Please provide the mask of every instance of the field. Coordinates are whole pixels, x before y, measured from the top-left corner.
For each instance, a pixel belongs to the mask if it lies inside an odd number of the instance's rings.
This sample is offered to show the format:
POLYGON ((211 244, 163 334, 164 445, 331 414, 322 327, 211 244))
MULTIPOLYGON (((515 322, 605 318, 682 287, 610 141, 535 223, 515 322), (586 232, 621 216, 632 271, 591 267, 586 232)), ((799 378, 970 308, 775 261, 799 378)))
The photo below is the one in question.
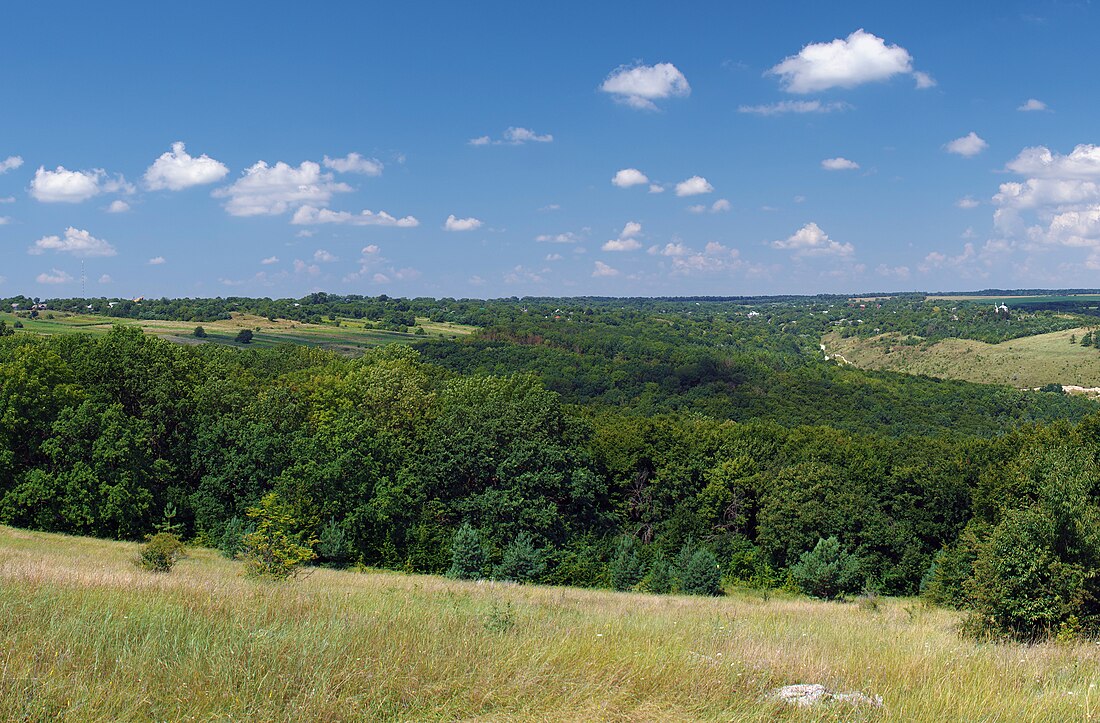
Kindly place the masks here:
POLYGON ((748 591, 710 599, 465 582, 423 576, 319 570, 282 586, 240 578, 238 564, 197 548, 168 575, 143 572, 132 564, 137 545, 0 528, 0 720, 28 720, 769 720, 1040 721, 1092 720, 1100 703, 1091 699, 1100 669, 1100 649, 1094 643, 1022 645, 970 642, 955 634, 956 614, 899 598, 874 605, 820 602, 748 591), (882 695, 883 709, 834 702, 811 710, 790 707, 770 697, 775 686, 819 682, 832 689, 882 695))
POLYGON ((899 336, 890 334, 869 338, 850 337, 845 339, 836 334, 827 334, 821 342, 830 357, 837 356, 859 368, 894 371, 982 383, 1010 385, 1019 388, 1035 388, 1052 383, 1090 388, 1100 386, 1100 349, 1071 343, 1071 338, 1081 339, 1087 329, 1080 328, 1014 339, 997 344, 989 344, 973 340, 947 339, 931 344, 903 345, 899 336))
MULTIPOLYGON (((410 342, 427 338, 421 335, 372 328, 371 323, 353 319, 338 319, 338 323, 305 324, 283 319, 272 321, 264 317, 234 313, 229 320, 206 322, 118 319, 95 315, 70 314, 62 312, 46 312, 55 318, 43 315, 36 319, 18 318, 9 313, 0 313, 0 319, 12 326, 17 320, 21 322, 25 331, 42 334, 107 333, 115 324, 140 327, 145 332, 177 343, 190 344, 210 343, 233 346, 245 346, 234 342, 237 332, 246 328, 254 330, 252 346, 271 346, 287 343, 324 348, 346 354, 356 354, 364 349, 394 342, 410 342), (202 339, 195 337, 193 331, 201 325, 208 336, 202 339)), ((416 319, 428 336, 444 335, 449 336, 470 334, 474 327, 416 319)))

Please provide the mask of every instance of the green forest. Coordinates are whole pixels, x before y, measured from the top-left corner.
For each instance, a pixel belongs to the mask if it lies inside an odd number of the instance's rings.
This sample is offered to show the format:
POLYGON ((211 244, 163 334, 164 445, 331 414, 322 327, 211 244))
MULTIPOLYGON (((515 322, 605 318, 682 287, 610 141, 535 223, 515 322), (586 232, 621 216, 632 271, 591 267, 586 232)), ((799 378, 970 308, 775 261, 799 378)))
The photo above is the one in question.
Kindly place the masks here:
MULTIPOLYGON (((232 552, 252 529, 251 509, 276 502, 322 565, 352 565, 561 585, 671 592, 719 592, 718 584, 789 588, 826 598, 857 594, 920 595, 935 603, 969 609, 980 630, 1025 639, 1096 632, 1100 625, 1100 473, 1100 409, 1090 400, 1053 391, 1038 392, 850 368, 825 359, 817 343, 830 329, 1000 340, 1088 324, 1065 309, 996 311, 990 302, 927 302, 917 296, 858 301, 843 298, 410 300, 314 295, 297 300, 211 299, 99 304, 98 300, 50 300, 49 310, 92 307, 105 315, 153 314, 196 323, 242 311, 314 324, 351 317, 408 326, 414 316, 474 325, 480 330, 468 338, 434 337, 376 348, 356 358, 301 346, 243 349, 208 344, 178 345, 121 325, 106 334, 44 336, 6 327, 0 342, 0 522, 25 528, 137 541, 161 528, 167 511, 186 540, 232 552)), ((4 303, 26 314, 36 300, 17 297, 4 303)))

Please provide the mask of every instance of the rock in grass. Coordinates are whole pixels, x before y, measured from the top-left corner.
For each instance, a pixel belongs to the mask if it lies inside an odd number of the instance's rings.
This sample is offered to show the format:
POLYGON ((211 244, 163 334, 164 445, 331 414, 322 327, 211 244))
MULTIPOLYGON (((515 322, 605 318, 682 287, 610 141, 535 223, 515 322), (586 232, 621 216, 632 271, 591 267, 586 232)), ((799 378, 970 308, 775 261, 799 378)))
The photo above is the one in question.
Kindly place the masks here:
POLYGON ((778 688, 775 692, 775 697, 779 700, 788 704, 803 707, 808 707, 832 701, 842 702, 857 706, 882 707, 883 703, 881 696, 870 696, 860 692, 830 692, 821 684, 796 684, 778 688))

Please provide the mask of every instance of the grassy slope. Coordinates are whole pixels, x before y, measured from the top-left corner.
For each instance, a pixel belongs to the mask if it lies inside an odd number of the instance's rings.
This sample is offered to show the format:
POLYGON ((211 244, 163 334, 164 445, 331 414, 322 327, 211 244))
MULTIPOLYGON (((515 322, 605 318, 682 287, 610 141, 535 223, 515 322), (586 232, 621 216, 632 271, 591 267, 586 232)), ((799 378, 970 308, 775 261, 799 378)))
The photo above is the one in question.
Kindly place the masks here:
POLYGON ((242 580, 237 564, 197 549, 169 575, 145 573, 131 565, 137 545, 25 532, 0 526, 0 720, 248 719, 253 720, 768 720, 1045 721, 1080 720, 1092 713, 1091 683, 1100 673, 1100 650, 1094 644, 1033 646, 974 644, 954 635, 955 615, 902 600, 885 601, 878 610, 747 593, 712 599, 457 582, 432 577, 321 571, 282 586, 242 580), (814 710, 789 709, 767 698, 776 685, 815 681, 839 690, 862 690, 884 696, 885 710, 855 709, 842 704, 814 710))
MULTIPOLYGON (((409 342, 422 340, 427 337, 412 334, 374 329, 365 326, 362 320, 342 319, 340 327, 332 323, 304 324, 283 319, 270 322, 266 317, 236 314, 229 320, 197 323, 175 321, 114 319, 96 315, 72 315, 51 311, 56 318, 20 319, 25 331, 42 334, 105 333, 115 324, 140 326, 144 331, 178 343, 190 344, 211 343, 236 346, 234 340, 240 329, 249 328, 255 331, 253 346, 266 346, 287 343, 321 347, 345 353, 354 353, 362 349, 398 341, 409 342), (208 334, 204 341, 193 337, 195 326, 202 326, 208 334)), ((472 332, 474 327, 417 319, 428 335, 464 335, 472 332)), ((0 318, 11 326, 18 318, 8 313, 0 313, 0 318)))
POLYGON ((871 338, 852 337, 845 339, 836 334, 827 334, 822 342, 830 356, 838 355, 859 368, 887 370, 982 383, 1006 384, 1020 388, 1033 388, 1052 383, 1090 387, 1100 386, 1100 350, 1069 343, 1071 335, 1081 338, 1086 329, 1073 329, 1015 339, 993 345, 973 340, 947 339, 931 345, 904 346, 899 343, 900 337, 889 334, 871 338))

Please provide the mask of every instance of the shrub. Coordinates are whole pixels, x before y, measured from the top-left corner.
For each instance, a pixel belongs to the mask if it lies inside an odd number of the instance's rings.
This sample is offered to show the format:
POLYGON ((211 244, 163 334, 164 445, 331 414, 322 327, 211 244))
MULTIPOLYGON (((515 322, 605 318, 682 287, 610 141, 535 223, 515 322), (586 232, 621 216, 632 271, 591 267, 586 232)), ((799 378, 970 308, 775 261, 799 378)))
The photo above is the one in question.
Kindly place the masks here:
POLYGON ((622 591, 634 588, 644 578, 645 570, 638 553, 638 540, 633 536, 627 535, 620 538, 615 555, 611 563, 610 570, 611 583, 614 589, 622 591))
POLYGON ((662 556, 658 556, 652 562, 648 573, 643 579, 638 587, 644 591, 656 594, 666 594, 672 591, 673 585, 673 576, 671 567, 666 559, 662 556))
POLYGON ((802 554, 799 561, 789 569, 796 585, 806 594, 823 599, 831 599, 858 591, 860 586, 860 562, 858 558, 842 550, 839 542, 834 535, 826 539, 819 539, 813 550, 802 554))
POLYGON ((252 342, 253 338, 253 331, 250 329, 241 329, 235 337, 235 342, 242 344, 248 344, 252 342))
POLYGON ((225 557, 232 559, 236 558, 243 550, 243 538, 255 530, 255 525, 238 517, 233 517, 226 523, 222 533, 215 544, 225 557))
POLYGON ((521 532, 512 543, 505 548, 501 563, 495 568, 495 577, 504 580, 509 580, 523 583, 536 581, 540 578, 546 566, 545 551, 535 547, 532 536, 525 532, 521 532))
POLYGON ((1082 611, 1086 596, 1085 585, 1088 574, 1082 565, 1064 560, 1058 553, 1054 521, 1039 510, 1011 510, 993 531, 988 542, 981 550, 974 564, 974 575, 967 586, 975 617, 970 624, 975 630, 1026 640, 1042 639, 1064 627, 1082 611))
POLYGON ((316 548, 317 556, 323 563, 333 566, 343 566, 348 560, 348 536, 343 526, 331 518, 322 528, 316 548))
POLYGON ((681 581, 681 591, 687 594, 717 596, 722 594, 721 581, 721 576, 715 556, 705 548, 701 548, 694 552, 682 574, 681 581))
POLYGON ((311 538, 303 539, 303 534, 295 529, 298 523, 290 506, 277 493, 271 492, 262 498, 259 506, 248 510, 248 516, 256 521, 256 529, 242 538, 243 551, 239 554, 245 565, 245 574, 251 577, 284 580, 297 573, 302 564, 315 558, 313 547, 317 541, 311 538))
POLYGON ((207 334, 205 330, 202 326, 196 326, 193 332, 193 336, 197 338, 206 338, 207 334))
POLYGON ((137 563, 142 569, 153 572, 170 572, 175 563, 184 556, 185 548, 179 537, 172 533, 162 532, 148 537, 142 548, 137 563))
POLYGON ((462 524, 453 537, 451 547, 452 563, 446 574, 450 577, 460 579, 480 579, 484 574, 486 562, 486 557, 484 543, 480 532, 467 522, 462 524))

